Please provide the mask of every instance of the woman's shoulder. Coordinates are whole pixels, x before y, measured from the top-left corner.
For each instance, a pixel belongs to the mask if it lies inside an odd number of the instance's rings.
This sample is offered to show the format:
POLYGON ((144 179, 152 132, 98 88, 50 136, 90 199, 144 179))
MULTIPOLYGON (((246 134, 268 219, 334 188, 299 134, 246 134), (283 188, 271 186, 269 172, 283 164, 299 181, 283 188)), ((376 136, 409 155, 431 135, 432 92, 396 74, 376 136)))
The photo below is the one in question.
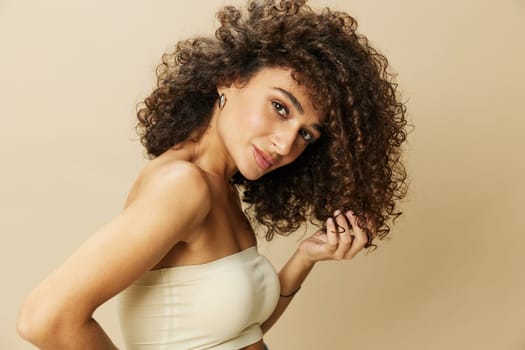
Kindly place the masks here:
POLYGON ((199 206, 203 207, 207 206, 205 202, 209 201, 210 193, 209 182, 203 171, 195 164, 187 160, 183 159, 171 158, 173 159, 154 159, 142 169, 130 191, 128 198, 126 201, 126 207, 138 197, 157 192, 161 192, 171 195, 174 201, 184 199, 189 201, 198 202, 199 206))

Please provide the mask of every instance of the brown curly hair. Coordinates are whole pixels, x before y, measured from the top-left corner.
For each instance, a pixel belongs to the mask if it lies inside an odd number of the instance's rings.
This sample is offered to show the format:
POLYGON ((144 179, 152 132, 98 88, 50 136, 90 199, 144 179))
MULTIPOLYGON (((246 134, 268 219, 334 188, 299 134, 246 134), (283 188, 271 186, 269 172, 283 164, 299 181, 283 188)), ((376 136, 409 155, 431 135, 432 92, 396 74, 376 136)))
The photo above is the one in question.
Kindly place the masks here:
POLYGON ((326 116, 321 138, 307 148, 295 162, 275 170, 254 181, 247 180, 238 172, 231 181, 243 188, 243 201, 249 203, 247 213, 266 228, 266 239, 271 240, 275 233, 285 235, 297 230, 307 220, 316 225, 322 224, 336 209, 353 210, 358 218, 358 225, 366 231, 369 238, 368 246, 375 246, 373 239, 386 237, 390 230, 387 219, 395 219, 403 213, 396 209, 396 202, 405 196, 407 188, 405 168, 401 162, 401 147, 407 136, 406 106, 399 100, 397 88, 385 57, 372 47, 366 37, 358 33, 356 20, 346 13, 325 8, 319 14, 305 4, 306 0, 253 0, 248 2, 246 11, 228 5, 218 12, 219 26, 214 37, 200 37, 179 42, 174 52, 163 55, 162 62, 157 69, 158 85, 139 107, 137 130, 150 157, 155 157, 190 137, 195 131, 199 137, 208 125, 214 106, 218 99, 217 86, 227 86, 235 82, 246 82, 263 67, 280 67, 290 69, 298 82, 305 85, 315 106, 326 116))

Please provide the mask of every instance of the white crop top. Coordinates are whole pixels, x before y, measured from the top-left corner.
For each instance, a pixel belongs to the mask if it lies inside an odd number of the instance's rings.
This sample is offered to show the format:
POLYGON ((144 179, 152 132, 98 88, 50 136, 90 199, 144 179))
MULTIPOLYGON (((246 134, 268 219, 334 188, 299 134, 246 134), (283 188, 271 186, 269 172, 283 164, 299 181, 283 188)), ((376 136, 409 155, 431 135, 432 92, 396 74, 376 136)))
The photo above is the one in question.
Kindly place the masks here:
POLYGON ((203 264, 172 267, 148 271, 119 295, 119 319, 127 350, 194 350, 203 349, 226 350, 236 350, 259 341, 262 337, 261 325, 272 313, 279 299, 280 288, 278 276, 271 263, 257 252, 257 248, 253 246, 240 252, 203 264))

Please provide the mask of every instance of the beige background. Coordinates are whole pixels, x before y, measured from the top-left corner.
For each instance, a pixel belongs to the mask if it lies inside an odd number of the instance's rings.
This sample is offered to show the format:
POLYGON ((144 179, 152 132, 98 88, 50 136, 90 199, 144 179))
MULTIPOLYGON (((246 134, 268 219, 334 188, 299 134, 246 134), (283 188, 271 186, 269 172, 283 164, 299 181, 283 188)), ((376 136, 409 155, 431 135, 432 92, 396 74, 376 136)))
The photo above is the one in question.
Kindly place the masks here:
MULTIPOLYGON (((407 155, 412 190, 403 205, 405 214, 393 230, 392 239, 381 244, 377 252, 348 262, 324 263, 317 266, 285 315, 266 338, 273 349, 357 349, 364 350, 477 349, 525 350, 525 279, 523 275, 525 232, 523 214, 525 193, 524 168, 525 95, 523 85, 525 78, 525 0, 444 0, 440 1, 392 0, 312 1, 311 6, 331 5, 356 15, 362 31, 389 57, 409 106, 410 118, 417 130, 411 134, 407 155)), ((23 296, 95 230, 120 211, 128 188, 144 162, 134 131, 134 106, 153 86, 153 72, 162 52, 180 39, 196 33, 210 33, 215 26, 214 13, 223 0, 168 1, 46 1, 0 0, 0 115, 1 121, 0 242, 1 252, 0 349, 32 349, 15 335, 15 317, 23 296)), ((279 268, 300 237, 276 240, 272 245, 263 244, 263 249, 279 268)), ((98 309, 97 317, 117 344, 121 344, 113 300, 98 309)))

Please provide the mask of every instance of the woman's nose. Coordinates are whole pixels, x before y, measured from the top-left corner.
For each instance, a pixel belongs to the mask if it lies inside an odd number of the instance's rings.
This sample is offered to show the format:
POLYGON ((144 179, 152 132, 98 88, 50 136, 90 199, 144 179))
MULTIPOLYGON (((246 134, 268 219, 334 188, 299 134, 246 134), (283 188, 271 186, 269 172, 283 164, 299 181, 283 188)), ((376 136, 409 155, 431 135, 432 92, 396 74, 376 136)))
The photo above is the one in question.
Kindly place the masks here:
POLYGON ((297 137, 298 131, 292 128, 288 128, 281 130, 276 134, 273 142, 275 146, 277 153, 281 156, 285 156, 289 155, 292 151, 294 147, 297 137))

